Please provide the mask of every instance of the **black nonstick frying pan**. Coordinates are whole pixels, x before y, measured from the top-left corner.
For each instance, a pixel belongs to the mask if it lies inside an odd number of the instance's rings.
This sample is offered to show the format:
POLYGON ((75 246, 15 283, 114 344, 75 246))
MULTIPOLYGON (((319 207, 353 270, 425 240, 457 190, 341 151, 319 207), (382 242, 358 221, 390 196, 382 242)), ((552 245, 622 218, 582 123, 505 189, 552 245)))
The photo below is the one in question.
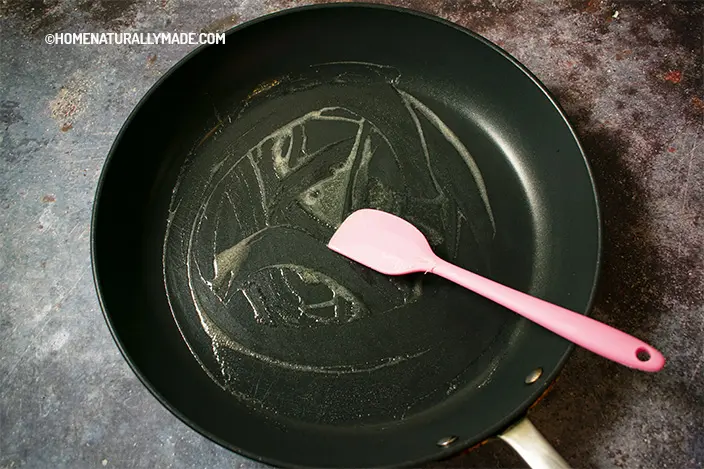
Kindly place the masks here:
POLYGON ((92 250, 96 283, 107 322, 124 356, 144 384, 168 408, 190 426, 225 447, 273 465, 312 467, 371 467, 412 466, 451 455, 498 434, 535 467, 561 467, 562 461, 523 416, 557 376, 572 347, 567 341, 470 292, 437 277, 420 275, 389 279, 328 250, 325 245, 346 214, 368 206, 397 214, 419 226, 441 258, 575 311, 589 311, 600 260, 600 220, 593 179, 575 134, 545 88, 509 55, 477 35, 436 18, 390 7, 347 4, 300 8, 268 16, 230 30, 225 44, 200 48, 178 64, 146 95, 120 132, 104 167, 94 208, 92 250))

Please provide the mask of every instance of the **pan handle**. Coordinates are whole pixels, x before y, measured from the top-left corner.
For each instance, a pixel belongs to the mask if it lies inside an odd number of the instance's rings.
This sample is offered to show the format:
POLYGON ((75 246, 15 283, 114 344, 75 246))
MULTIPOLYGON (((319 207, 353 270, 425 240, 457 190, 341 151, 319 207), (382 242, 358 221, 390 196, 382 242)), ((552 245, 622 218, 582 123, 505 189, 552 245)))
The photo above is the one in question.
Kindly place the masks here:
POLYGON ((499 438, 511 446, 525 461, 529 465, 531 469, 571 469, 567 462, 565 461, 527 418, 524 418, 499 435, 499 438))

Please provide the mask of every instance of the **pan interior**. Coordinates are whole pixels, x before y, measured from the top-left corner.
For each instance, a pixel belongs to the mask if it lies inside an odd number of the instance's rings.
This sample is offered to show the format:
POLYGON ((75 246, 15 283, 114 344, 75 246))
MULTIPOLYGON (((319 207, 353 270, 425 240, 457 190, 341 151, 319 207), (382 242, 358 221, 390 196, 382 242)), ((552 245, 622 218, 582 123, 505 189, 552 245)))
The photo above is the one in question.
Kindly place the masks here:
POLYGON ((499 143, 468 113, 430 95, 407 89, 403 72, 386 64, 344 62, 315 64, 299 73, 276 77, 256 87, 247 99, 228 109, 218 109, 220 120, 197 144, 182 167, 171 200, 164 247, 164 278, 172 313, 190 349, 208 375, 235 398, 263 412, 303 422, 328 425, 382 424, 402 420, 432 408, 459 391, 485 387, 521 328, 517 316, 464 289, 432 275, 383 276, 327 250, 326 243, 347 214, 361 208, 378 208, 406 218, 423 231, 437 254, 451 262, 523 290, 530 290, 536 263, 536 228, 526 189, 499 143))
POLYGON ((226 44, 201 49, 169 72, 138 106, 117 138, 100 179, 92 227, 94 273, 106 319, 127 361, 157 398, 192 427, 226 447, 272 464, 301 467, 413 467, 471 446, 501 430, 527 410, 553 380, 571 347, 567 341, 472 293, 429 274, 388 279, 327 250, 326 243, 343 217, 357 208, 378 207, 413 221, 426 235, 441 258, 575 311, 585 312, 592 296, 599 256, 599 221, 593 184, 580 147, 563 116, 536 81, 505 54, 474 35, 437 20, 388 7, 344 4, 313 7, 275 15, 229 32, 226 44), (544 372, 529 386, 524 379, 538 367, 544 372), (439 448, 437 441, 456 435, 453 445, 439 448))

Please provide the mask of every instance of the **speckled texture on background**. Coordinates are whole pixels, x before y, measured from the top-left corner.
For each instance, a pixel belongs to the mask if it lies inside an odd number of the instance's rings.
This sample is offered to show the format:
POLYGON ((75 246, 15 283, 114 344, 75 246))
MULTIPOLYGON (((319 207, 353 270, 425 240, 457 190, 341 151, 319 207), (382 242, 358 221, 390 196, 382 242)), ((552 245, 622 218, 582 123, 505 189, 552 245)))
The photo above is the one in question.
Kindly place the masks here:
MULTIPOLYGON (((578 0, 408 0, 394 3, 436 14, 474 30, 505 48, 539 77, 557 96, 576 127, 593 166, 602 200, 606 232, 603 280, 594 316, 654 343, 670 359, 665 370, 655 375, 633 372, 577 349, 553 390, 531 413, 534 422, 574 468, 702 468, 704 464, 704 65, 703 53, 704 3, 693 1, 666 2, 578 0)), ((152 84, 194 46, 48 46, 42 38, 51 32, 156 31, 195 32, 214 29, 302 3, 297 1, 176 1, 0 0, 0 468, 118 467, 233 468, 263 467, 222 449, 195 433, 162 408, 137 380, 114 346, 100 312, 91 278, 88 240, 90 211, 99 172, 112 141, 131 109, 152 84)), ((444 467, 525 467, 502 443, 492 442, 468 454, 436 465, 444 467)))

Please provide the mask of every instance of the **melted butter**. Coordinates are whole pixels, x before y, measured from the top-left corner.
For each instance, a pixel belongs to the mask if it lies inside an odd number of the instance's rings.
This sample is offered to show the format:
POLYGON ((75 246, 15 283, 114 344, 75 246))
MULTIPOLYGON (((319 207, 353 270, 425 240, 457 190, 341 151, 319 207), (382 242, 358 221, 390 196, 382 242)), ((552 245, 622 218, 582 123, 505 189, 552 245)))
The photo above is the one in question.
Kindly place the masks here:
POLYGON ((349 318, 344 322, 350 322, 360 318, 365 314, 366 310, 362 305, 363 303, 346 288, 331 278, 323 274, 312 269, 290 264, 284 265, 294 271, 303 282, 312 285, 323 284, 332 292, 332 299, 327 302, 310 305, 308 307, 312 309, 333 305, 335 312, 335 318, 339 318, 339 298, 346 300, 351 306, 352 310, 349 318))
MULTIPOLYGON (((384 142, 393 151, 393 143, 365 118, 346 108, 329 106, 308 113, 276 129, 232 165, 215 185, 208 181, 210 190, 191 226, 186 258, 187 283, 202 329, 210 338, 214 356, 220 367, 218 371, 226 382, 230 382, 234 373, 222 350, 227 349, 272 365, 302 372, 336 374, 368 372, 395 365, 420 356, 429 350, 398 355, 364 363, 321 366, 287 361, 247 347, 218 327, 196 295, 195 282, 201 282, 222 299, 217 292, 231 287, 234 278, 245 275, 243 267, 263 232, 270 227, 269 195, 262 170, 269 169, 279 181, 297 177, 296 172, 315 158, 326 156, 309 150, 306 126, 317 121, 333 121, 351 123, 358 126, 352 147, 344 162, 298 194, 295 198, 302 208, 320 222, 337 228, 348 210, 368 203, 371 207, 398 213, 402 207, 402 195, 369 174, 369 167, 375 151, 372 136, 384 142), (220 252, 215 252, 215 241, 213 247, 213 279, 207 280, 201 275, 195 262, 194 242, 216 188, 244 160, 252 166, 255 182, 237 176, 238 182, 249 188, 251 182, 257 186, 264 217, 259 230, 220 252)), ((286 290, 274 294, 264 293, 253 284, 239 289, 249 305, 257 327, 267 327, 279 325, 314 327, 318 324, 342 324, 363 319, 369 312, 361 299, 332 278, 305 266, 283 264, 268 266, 271 282, 277 276, 286 290), (330 298, 315 302, 308 302, 301 291, 286 278, 290 270, 306 285, 326 287, 330 292, 330 298), (282 302, 285 293, 294 305, 289 311, 272 311, 271 305, 282 302)), ((423 116, 459 154, 471 172, 478 186, 480 196, 494 231, 495 223, 484 181, 475 161, 456 135, 433 111, 412 95, 395 87, 416 127, 428 172, 436 192, 434 199, 424 200, 428 207, 442 204, 446 196, 435 176, 419 115, 423 116)), ((442 244, 445 238, 440 230, 416 220, 432 244, 442 244)), ((404 303, 414 302, 423 292, 420 279, 410 289, 410 295, 404 295, 404 303)), ((219 173, 230 154, 211 167, 210 179, 219 173)), ((247 229, 240 220, 239 207, 230 199, 235 217, 243 230, 247 229)), ((459 213, 454 249, 457 249, 463 214, 459 213)), ((168 230, 179 205, 169 213, 168 230)), ((400 290, 405 291, 400 284, 392 282, 400 290)), ((261 221, 252 215, 255 224, 261 221)), ((491 379, 493 369, 487 379, 491 379)))
POLYGON ((369 193, 368 195, 370 208, 381 210, 393 213, 397 213, 400 211, 401 203, 401 199, 399 195, 376 178, 371 178, 368 187, 369 193))
POLYGON ((274 170, 279 178, 283 179, 310 160, 313 155, 308 154, 306 147, 307 141, 307 136, 305 132, 305 124, 311 121, 317 120, 322 121, 334 121, 347 122, 359 124, 361 120, 357 120, 342 116, 329 115, 332 111, 346 109, 339 107, 326 107, 319 110, 310 112, 299 118, 292 121, 276 130, 255 147, 261 150, 262 146, 269 141, 273 142, 272 153, 274 170), (303 158, 299 159, 294 165, 291 160, 294 138, 294 130, 297 128, 302 128, 302 150, 303 158))
POLYGON ((214 263, 214 271, 215 275, 212 281, 209 282, 209 286, 214 289, 220 287, 226 277, 231 276, 233 277, 237 275, 249 252, 251 243, 256 242, 256 239, 260 237, 264 230, 257 232, 233 246, 215 256, 214 263))
MULTIPOLYGON (((433 175, 432 167, 428 149, 420 122, 415 112, 415 109, 422 113, 443 136, 455 149, 462 158, 472 174, 479 189, 479 193, 492 226, 492 230, 495 232, 495 222, 483 177, 475 161, 467 149, 452 130, 429 108, 423 103, 412 95, 397 88, 397 90, 404 100, 417 128, 418 133, 420 137, 429 172, 433 175)), ((439 184, 432 175, 436 188, 439 188, 439 184)))
MULTIPOLYGON (((330 226, 336 228, 340 226, 346 208, 348 189, 351 185, 352 171, 359 150, 361 137, 364 129, 365 120, 362 119, 349 155, 342 166, 334 169, 331 176, 313 185, 298 198, 305 209, 318 219, 330 226)), ((362 154, 362 161, 371 159, 370 141, 367 137, 362 154)))

